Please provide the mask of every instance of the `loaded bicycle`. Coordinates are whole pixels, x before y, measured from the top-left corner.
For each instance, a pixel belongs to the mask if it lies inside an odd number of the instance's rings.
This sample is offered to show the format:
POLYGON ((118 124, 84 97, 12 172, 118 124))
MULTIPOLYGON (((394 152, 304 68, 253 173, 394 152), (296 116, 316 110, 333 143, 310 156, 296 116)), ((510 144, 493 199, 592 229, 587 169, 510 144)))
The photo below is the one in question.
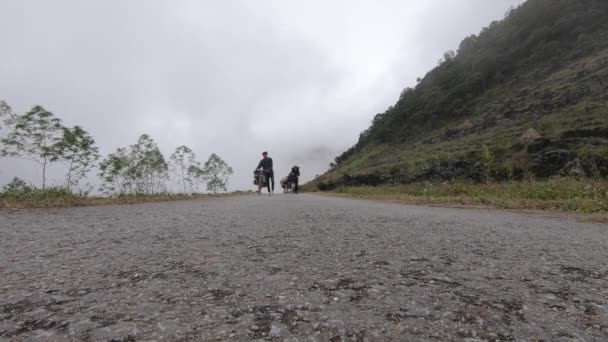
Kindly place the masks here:
POLYGON ((259 169, 254 171, 254 185, 258 185, 258 195, 261 195, 262 191, 262 189, 268 186, 268 180, 267 176, 269 172, 269 170, 259 170, 259 169))

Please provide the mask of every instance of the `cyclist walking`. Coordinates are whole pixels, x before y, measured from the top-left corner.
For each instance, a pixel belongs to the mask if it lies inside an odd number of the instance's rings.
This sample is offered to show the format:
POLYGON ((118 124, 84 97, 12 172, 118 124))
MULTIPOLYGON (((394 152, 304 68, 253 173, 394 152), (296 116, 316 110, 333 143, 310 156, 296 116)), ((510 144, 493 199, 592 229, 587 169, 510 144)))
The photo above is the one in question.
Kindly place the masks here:
POLYGON ((262 152, 263 159, 261 160, 256 168, 256 170, 262 169, 264 173, 266 178, 266 182, 269 194, 271 196, 274 191, 274 181, 273 162, 272 158, 268 157, 268 152, 262 152), (272 187, 271 185, 270 181, 272 183, 272 187))

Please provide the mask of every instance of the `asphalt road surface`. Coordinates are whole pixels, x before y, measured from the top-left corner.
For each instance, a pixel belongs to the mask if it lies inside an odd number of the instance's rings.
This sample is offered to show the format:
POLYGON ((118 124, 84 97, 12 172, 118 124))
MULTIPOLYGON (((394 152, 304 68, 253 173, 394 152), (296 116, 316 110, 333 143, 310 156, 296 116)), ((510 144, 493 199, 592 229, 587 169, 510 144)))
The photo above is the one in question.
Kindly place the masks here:
POLYGON ((398 340, 413 341, 606 341, 608 337, 608 225, 578 222, 572 219, 476 209, 431 208, 306 194, 302 195, 250 196, 150 204, 9 212, 0 212, 0 340, 19 341, 154 341, 207 340, 370 341, 398 340))

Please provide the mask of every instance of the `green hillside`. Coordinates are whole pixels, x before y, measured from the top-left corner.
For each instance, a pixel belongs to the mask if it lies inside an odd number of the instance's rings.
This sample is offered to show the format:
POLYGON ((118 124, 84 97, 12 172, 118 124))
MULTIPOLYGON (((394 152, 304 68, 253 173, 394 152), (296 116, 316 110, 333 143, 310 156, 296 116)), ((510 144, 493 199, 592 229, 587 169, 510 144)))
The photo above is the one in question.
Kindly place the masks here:
POLYGON ((483 180, 523 179, 527 177, 544 178, 559 175, 608 177, 608 0, 529 0, 499 21, 493 22, 479 34, 464 38, 456 52, 448 51, 439 65, 418 82, 415 88, 405 88, 394 106, 375 116, 370 127, 361 134, 357 144, 338 156, 328 172, 312 182, 323 190, 339 185, 371 185, 460 179, 483 180))

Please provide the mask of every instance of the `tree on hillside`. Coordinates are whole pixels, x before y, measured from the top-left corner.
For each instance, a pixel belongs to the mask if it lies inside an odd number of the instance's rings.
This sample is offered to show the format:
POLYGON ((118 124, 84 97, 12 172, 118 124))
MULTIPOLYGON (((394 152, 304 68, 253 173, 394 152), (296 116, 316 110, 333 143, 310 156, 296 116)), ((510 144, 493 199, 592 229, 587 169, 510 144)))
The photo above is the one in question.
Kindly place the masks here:
POLYGON ((205 163, 202 172, 206 180, 207 184, 207 190, 216 194, 222 191, 227 191, 227 186, 229 179, 229 177, 233 174, 233 170, 227 163, 214 153, 213 153, 205 163))
POLYGON ((64 161, 67 165, 68 169, 66 177, 66 185, 69 192, 71 185, 76 185, 93 167, 95 162, 100 158, 99 154, 99 150, 90 134, 77 125, 72 128, 63 127, 62 131, 63 133, 62 138, 55 146, 57 152, 53 159, 64 161))
POLYGON ((191 193, 193 187, 196 174, 196 168, 200 168, 200 164, 196 160, 196 154, 189 148, 183 145, 176 148, 175 152, 170 157, 170 166, 172 171, 176 173, 183 186, 184 195, 188 193, 187 186, 189 186, 191 193))
POLYGON ((42 189, 45 189, 46 183, 46 172, 48 167, 58 156, 56 145, 61 139, 62 126, 60 119, 54 116, 54 114, 46 110, 41 106, 34 106, 29 112, 15 117, 8 133, 2 140, 3 145, 1 155, 28 159, 33 161, 42 167, 42 189))
POLYGON ((154 194, 165 190, 165 182, 168 177, 168 165, 154 140, 146 134, 141 135, 136 144, 131 146, 130 157, 133 168, 132 171, 133 180, 135 181, 137 192, 148 194, 154 194))

